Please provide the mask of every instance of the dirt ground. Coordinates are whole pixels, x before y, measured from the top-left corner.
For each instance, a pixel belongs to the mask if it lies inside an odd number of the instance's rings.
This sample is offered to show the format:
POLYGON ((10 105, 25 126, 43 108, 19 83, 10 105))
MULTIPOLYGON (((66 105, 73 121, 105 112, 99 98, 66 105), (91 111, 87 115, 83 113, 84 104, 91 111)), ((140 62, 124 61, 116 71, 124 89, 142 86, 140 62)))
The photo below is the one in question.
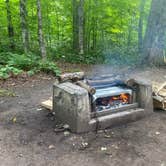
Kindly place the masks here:
MULTIPOLYGON (((1 83, 1 87, 13 90, 16 95, 15 97, 0 97, 0 166, 166 166, 166 112, 162 111, 156 111, 150 116, 139 121, 103 131, 98 131, 98 133, 90 133, 78 135, 71 133, 67 134, 63 133, 54 133, 55 123, 52 116, 49 115, 47 110, 40 109, 40 102, 50 96, 52 92, 52 85, 54 81, 53 77, 43 75, 31 80, 12 81, 14 80, 1 83), (86 144, 85 148, 82 146, 86 144)), ((131 68, 119 69, 113 69, 109 67, 98 66, 91 68, 85 68, 89 75, 108 73, 119 73, 125 76, 135 77, 151 81, 157 81, 164 82, 166 79, 166 69, 149 68, 143 69, 135 69, 131 68)))

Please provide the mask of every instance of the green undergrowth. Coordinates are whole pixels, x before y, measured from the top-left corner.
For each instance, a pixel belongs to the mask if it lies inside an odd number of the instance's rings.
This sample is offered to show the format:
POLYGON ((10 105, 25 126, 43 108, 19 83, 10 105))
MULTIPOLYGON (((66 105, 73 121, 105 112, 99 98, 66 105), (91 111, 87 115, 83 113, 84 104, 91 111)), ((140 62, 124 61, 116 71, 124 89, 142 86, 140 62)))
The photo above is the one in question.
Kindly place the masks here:
POLYGON ((56 64, 54 62, 47 60, 42 60, 39 56, 28 54, 29 55, 21 54, 22 55, 9 52, 1 52, 0 55, 0 79, 6 79, 10 77, 14 77, 17 76, 23 72, 27 72, 29 76, 31 76, 39 72, 51 73, 52 74, 56 76, 60 74, 60 71, 56 64))

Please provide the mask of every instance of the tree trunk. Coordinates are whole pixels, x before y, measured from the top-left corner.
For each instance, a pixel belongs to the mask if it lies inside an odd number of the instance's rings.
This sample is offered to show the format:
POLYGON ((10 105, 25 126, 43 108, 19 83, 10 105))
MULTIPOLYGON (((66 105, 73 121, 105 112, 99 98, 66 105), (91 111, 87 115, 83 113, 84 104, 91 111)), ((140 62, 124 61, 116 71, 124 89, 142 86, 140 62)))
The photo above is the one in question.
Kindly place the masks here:
POLYGON ((143 20, 144 14, 145 0, 141 0, 140 7, 140 14, 138 28, 138 47, 139 53, 142 53, 143 45, 143 20))
POLYGON ((41 8, 41 4, 40 0, 37 0, 37 8, 38 22, 38 36, 40 51, 40 53, 42 57, 42 59, 46 59, 46 51, 44 39, 43 35, 42 24, 42 17, 41 8))
POLYGON ((78 10, 78 19, 79 33, 79 54, 84 54, 84 0, 80 0, 78 10))
POLYGON ((77 0, 73 0, 72 2, 73 6, 73 12, 72 10, 73 16, 73 50, 76 52, 78 52, 78 31, 79 33, 78 24, 78 4, 77 0))
POLYGON ((92 50, 96 50, 97 38, 97 18, 95 17, 92 18, 93 26, 93 28, 92 41, 93 39, 92 44, 92 50))
POLYGON ((14 50, 15 49, 14 38, 14 28, 13 27, 11 14, 9 0, 6 0, 6 7, 7 15, 8 29, 8 33, 10 45, 9 46, 11 50, 14 50))
POLYGON ((27 17, 27 13, 26 4, 27 0, 20 0, 20 10, 21 26, 22 34, 22 38, 24 53, 27 53, 29 49, 29 35, 28 28, 27 17))
POLYGON ((79 0, 79 3, 78 0, 73 0, 73 49, 76 53, 83 54, 84 54, 84 0, 79 0))
POLYGON ((143 53, 144 62, 146 61, 150 63, 152 63, 158 65, 164 64, 165 56, 164 45, 165 47, 166 27, 166 14, 165 16, 166 10, 166 1, 164 0, 152 0, 151 8, 148 21, 146 32, 144 40, 144 44, 143 53))

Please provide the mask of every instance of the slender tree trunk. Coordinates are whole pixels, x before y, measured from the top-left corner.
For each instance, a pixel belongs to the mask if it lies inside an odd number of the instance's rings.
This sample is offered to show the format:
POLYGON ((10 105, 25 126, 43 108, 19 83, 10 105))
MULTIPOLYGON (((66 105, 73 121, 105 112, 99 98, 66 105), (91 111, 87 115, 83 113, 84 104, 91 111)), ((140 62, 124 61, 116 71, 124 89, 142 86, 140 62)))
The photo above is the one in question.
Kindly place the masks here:
POLYGON ((42 59, 46 59, 46 51, 44 39, 43 35, 42 24, 42 17, 41 8, 41 4, 40 0, 37 0, 37 8, 38 22, 38 36, 40 51, 40 53, 42 57, 42 59))
POLYGON ((145 2, 145 0, 141 0, 140 7, 140 14, 138 28, 138 47, 139 53, 142 53, 143 45, 143 24, 144 10, 146 0, 145 2))
POLYGON ((84 54, 84 0, 74 0, 72 1, 73 3, 73 49, 76 53, 83 54, 84 54))
MULTIPOLYGON (((132 33, 132 25, 129 25, 128 30, 127 44, 127 50, 129 50, 131 45, 131 41, 132 33)), ((132 24, 131 22, 130 24, 132 24)))
POLYGON ((78 19, 79 33, 79 54, 84 54, 84 0, 80 0, 78 10, 78 19))
POLYGON ((8 29, 8 33, 10 45, 9 46, 11 50, 14 50, 15 49, 14 38, 14 30, 12 22, 12 19, 10 7, 9 0, 6 0, 6 7, 7 15, 8 29))
POLYGON ((95 17, 93 17, 92 21, 93 19, 92 23, 93 21, 93 33, 92 37, 93 43, 92 41, 93 46, 92 44, 92 49, 95 50, 96 49, 97 39, 97 18, 95 17))
POLYGON ((29 37, 28 26, 27 17, 27 13, 26 4, 27 0, 20 0, 20 12, 21 22, 22 38, 24 53, 27 53, 29 49, 29 37))
POLYGON ((164 0, 152 0, 151 8, 148 21, 147 27, 145 35, 144 42, 143 54, 144 62, 147 62, 159 65, 159 64, 163 64, 165 59, 165 51, 164 51, 166 32, 166 1, 164 0))
POLYGON ((76 52, 78 52, 78 35, 79 31, 78 26, 78 4, 77 0, 72 0, 73 12, 72 10, 73 16, 73 50, 76 52))

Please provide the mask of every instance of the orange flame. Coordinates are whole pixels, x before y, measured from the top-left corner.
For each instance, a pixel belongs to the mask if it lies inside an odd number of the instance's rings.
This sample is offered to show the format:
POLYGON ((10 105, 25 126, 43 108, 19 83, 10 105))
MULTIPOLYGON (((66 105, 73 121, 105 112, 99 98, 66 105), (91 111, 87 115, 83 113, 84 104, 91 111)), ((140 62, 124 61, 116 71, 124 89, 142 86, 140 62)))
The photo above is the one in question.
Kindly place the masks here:
POLYGON ((121 94, 120 97, 123 102, 128 103, 129 101, 129 96, 126 94, 121 94))

